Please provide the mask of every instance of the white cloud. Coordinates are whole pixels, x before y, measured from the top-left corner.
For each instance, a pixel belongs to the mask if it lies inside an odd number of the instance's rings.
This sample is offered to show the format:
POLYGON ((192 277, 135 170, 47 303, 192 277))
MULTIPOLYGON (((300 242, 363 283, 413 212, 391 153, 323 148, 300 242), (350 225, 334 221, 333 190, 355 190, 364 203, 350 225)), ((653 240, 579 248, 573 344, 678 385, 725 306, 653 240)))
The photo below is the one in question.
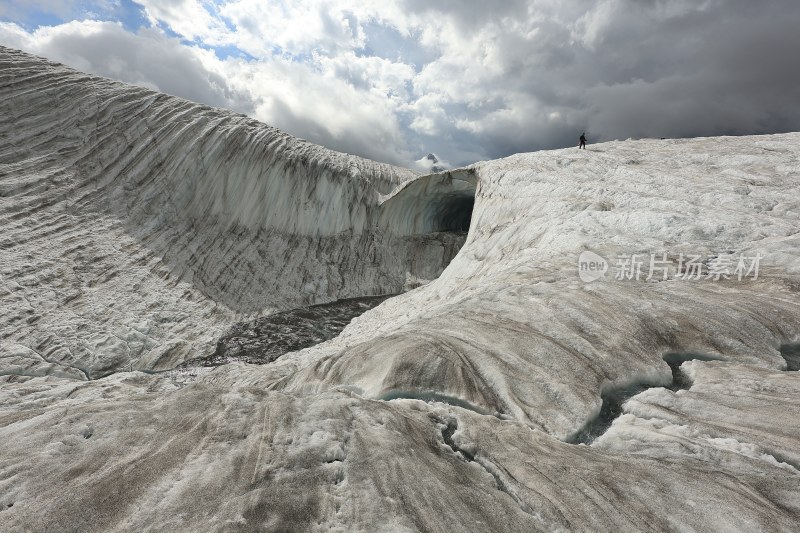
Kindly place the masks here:
POLYGON ((230 85, 246 91, 254 101, 256 118, 328 147, 352 153, 366 154, 375 159, 397 163, 407 163, 413 155, 404 150, 407 142, 396 119, 393 101, 379 91, 361 90, 340 78, 315 72, 313 68, 306 64, 275 59, 248 63, 235 60, 228 60, 220 64, 230 85))
POLYGON ((0 43, 13 48, 21 49, 32 50, 30 34, 20 26, 14 23, 0 22, 0 43))
POLYGON ((206 52, 196 47, 185 46, 177 39, 167 37, 157 30, 145 29, 136 34, 129 33, 119 23, 92 21, 75 21, 53 27, 42 27, 30 33, 13 24, 0 26, 0 39, 4 42, 9 42, 35 54, 50 58, 83 71, 158 90, 215 106, 231 108, 250 113, 252 108, 246 95, 228 85, 225 79, 217 73, 206 68, 202 59, 206 52))
POLYGON ((146 15, 153 25, 157 25, 162 22, 179 35, 189 40, 200 40, 209 45, 227 44, 233 41, 233 37, 224 21, 212 14, 215 9, 215 3, 208 0, 132 0, 144 7, 146 15))
POLYGON ((83 17, 95 13, 107 12, 114 8, 115 0, 4 0, 0 5, 0 17, 21 22, 26 22, 34 11, 46 13, 64 19, 74 16, 83 17))
POLYGON ((331 55, 355 49, 363 43, 363 35, 356 21, 354 11, 342 7, 341 2, 320 1, 302 2, 284 2, 278 1, 266 3, 254 0, 240 0, 228 3, 221 7, 220 12, 236 26, 238 38, 237 45, 253 55, 260 57, 270 55, 275 47, 289 54, 296 55, 309 54, 313 51, 324 54, 331 55))
POLYGON ((413 112, 413 119, 409 126, 413 131, 430 136, 435 136, 440 135, 450 127, 450 118, 444 109, 444 105, 448 99, 445 96, 432 93, 417 98, 409 107, 413 112))

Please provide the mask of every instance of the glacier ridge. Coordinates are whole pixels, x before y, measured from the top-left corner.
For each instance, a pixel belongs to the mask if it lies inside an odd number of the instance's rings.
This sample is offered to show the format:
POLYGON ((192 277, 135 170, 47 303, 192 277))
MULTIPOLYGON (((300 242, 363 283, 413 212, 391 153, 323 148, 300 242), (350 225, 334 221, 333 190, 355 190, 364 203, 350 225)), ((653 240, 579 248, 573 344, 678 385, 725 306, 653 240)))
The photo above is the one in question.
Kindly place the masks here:
MULTIPOLYGON (((237 319, 343 298, 400 293, 410 280, 426 282, 438 276, 463 243, 466 228, 448 228, 447 206, 408 207, 405 216, 427 219, 419 228, 410 222, 402 232, 383 222, 382 201, 403 185, 419 177, 411 171, 327 150, 240 115, 88 75, 5 48, 0 53, 2 110, 0 161, 0 222, 5 228, 0 244, 5 252, 0 274, 11 299, 26 309, 6 310, 3 340, 18 372, 38 374, 53 372, 80 378, 100 376, 117 369, 159 370, 174 367, 196 350, 207 350, 222 328, 237 319)), ((451 191, 471 204, 470 191, 430 176, 443 204, 451 191)))

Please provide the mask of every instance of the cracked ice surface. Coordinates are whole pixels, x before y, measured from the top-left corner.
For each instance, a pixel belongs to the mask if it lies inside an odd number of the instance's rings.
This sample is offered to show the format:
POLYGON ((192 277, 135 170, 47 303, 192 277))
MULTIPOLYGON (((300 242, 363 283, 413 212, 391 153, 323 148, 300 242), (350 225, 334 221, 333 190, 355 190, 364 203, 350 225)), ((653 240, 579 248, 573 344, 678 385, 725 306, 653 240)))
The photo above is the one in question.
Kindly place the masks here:
POLYGON ((234 114, 79 74, 18 52, 2 49, 1 239, 0 351, 0 523, 9 530, 308 530, 312 531, 795 530, 800 516, 799 372, 787 372, 786 348, 800 341, 800 135, 621 142, 515 156, 429 177, 323 150, 234 114), (434 279, 460 244, 414 233, 457 227, 474 186, 475 201, 465 245, 435 281, 384 302, 356 319, 334 340, 284 356, 268 365, 227 364, 177 386, 170 375, 134 371, 165 369, 204 355, 224 328, 246 316, 344 297, 399 291, 409 278, 434 279), (576 259, 587 248, 612 261, 619 254, 763 255, 759 280, 581 282, 576 259), (600 411, 602 392, 637 384, 652 387, 622 404, 623 413, 590 447, 566 442, 600 411), (669 391, 674 376, 663 354, 703 355, 680 366, 689 388, 669 391))

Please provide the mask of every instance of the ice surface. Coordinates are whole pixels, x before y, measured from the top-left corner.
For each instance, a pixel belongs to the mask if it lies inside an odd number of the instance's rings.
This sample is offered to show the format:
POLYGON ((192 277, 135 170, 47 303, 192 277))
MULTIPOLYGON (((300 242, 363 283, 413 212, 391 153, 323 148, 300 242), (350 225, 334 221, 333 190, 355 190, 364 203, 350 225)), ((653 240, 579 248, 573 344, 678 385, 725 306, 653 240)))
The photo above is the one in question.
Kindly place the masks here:
MULTIPOLYGON (((475 182, 465 194, 462 181, 437 184, 438 197, 458 196, 462 209, 425 207, 422 227, 410 222, 398 230, 381 223, 383 198, 418 176, 411 171, 331 151, 293 137, 241 115, 210 108, 151 91, 93 77, 4 48, 0 50, 0 137, 10 140, 0 147, 0 248, 0 279, 5 305, 0 306, 0 331, 13 373, 31 375, 80 373, 95 378, 120 369, 162 370, 211 351, 224 328, 240 319, 345 298, 394 294, 403 290, 409 277, 429 280, 438 276, 464 243, 475 182)), ((412 204, 417 198, 401 193, 391 205, 412 204)))
POLYGON ((236 114, 82 74, 11 49, 0 50, 0 389, 0 524, 11 531, 70 530, 527 531, 750 530, 795 531, 800 515, 800 396, 800 373, 784 371, 800 331, 800 135, 629 141, 514 156, 426 176, 322 149, 236 114), (209 353, 229 325, 265 314, 343 298, 395 293, 420 279, 431 282, 388 300, 354 320, 338 337, 263 365, 228 364, 179 382, 168 374, 148 374, 209 353), (762 255, 759 279, 614 281, 581 282, 577 260, 588 249, 614 264, 618 254, 696 254, 707 258, 762 255), (600 412, 602 391, 652 384, 620 405, 623 414, 590 446, 565 443, 600 412), (689 388, 669 390, 673 376, 664 354, 703 354, 679 366, 689 388))

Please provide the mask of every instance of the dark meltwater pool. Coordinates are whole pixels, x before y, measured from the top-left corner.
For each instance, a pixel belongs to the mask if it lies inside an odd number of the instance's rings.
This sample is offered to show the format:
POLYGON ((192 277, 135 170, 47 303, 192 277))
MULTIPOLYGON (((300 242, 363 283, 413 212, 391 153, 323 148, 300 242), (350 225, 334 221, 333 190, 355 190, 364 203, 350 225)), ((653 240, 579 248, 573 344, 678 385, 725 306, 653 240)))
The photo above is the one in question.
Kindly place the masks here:
POLYGON ((215 352, 207 357, 188 360, 177 368, 177 370, 201 367, 214 367, 233 362, 242 362, 252 364, 266 364, 274 361, 284 354, 312 346, 336 337, 354 318, 375 307, 393 295, 366 297, 340 300, 335 302, 311 306, 278 313, 246 322, 235 324, 218 340, 215 352))

